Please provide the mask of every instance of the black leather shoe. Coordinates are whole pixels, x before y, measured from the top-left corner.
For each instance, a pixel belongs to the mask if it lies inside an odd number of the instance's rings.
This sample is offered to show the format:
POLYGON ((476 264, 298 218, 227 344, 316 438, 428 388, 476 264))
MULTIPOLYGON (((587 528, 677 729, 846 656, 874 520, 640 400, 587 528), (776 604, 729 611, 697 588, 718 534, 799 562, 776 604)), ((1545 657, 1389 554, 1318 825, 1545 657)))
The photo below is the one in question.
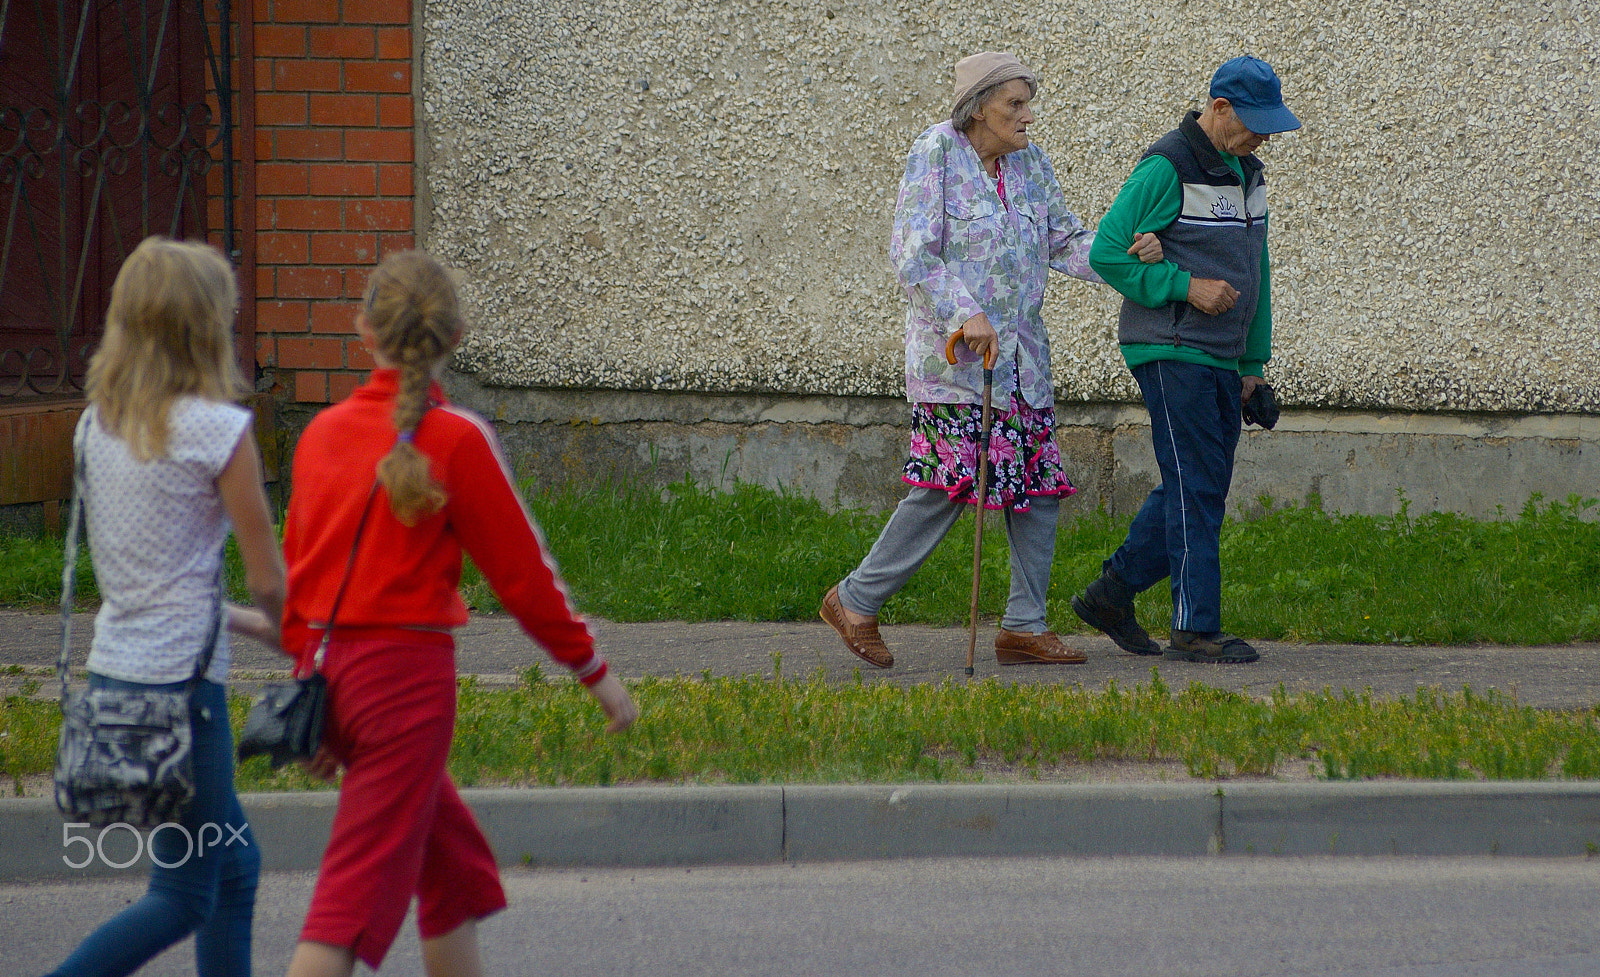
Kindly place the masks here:
POLYGON ((1151 656, 1162 654, 1161 646, 1153 640, 1137 621, 1132 594, 1124 583, 1107 570, 1088 586, 1084 593, 1073 597, 1071 603, 1074 612, 1086 623, 1108 635, 1121 649, 1137 655, 1151 656))

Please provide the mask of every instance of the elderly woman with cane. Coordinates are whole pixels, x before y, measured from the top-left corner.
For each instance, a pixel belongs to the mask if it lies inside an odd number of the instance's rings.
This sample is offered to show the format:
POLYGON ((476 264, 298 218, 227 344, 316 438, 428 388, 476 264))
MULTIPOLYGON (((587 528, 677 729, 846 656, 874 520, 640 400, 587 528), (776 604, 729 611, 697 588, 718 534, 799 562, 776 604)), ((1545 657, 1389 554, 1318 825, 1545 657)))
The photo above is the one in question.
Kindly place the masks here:
MULTIPOLYGON (((857 657, 883 669, 894 661, 877 628, 878 609, 909 580, 969 504, 1003 512, 1010 547, 1011 587, 994 650, 999 664, 1080 663, 1086 659, 1049 629, 1044 615, 1061 497, 1073 492, 1054 439, 1053 388, 1041 307, 1050 268, 1089 282, 1103 283, 1087 262, 1094 234, 1068 211, 1048 157, 1028 139, 1037 82, 1032 71, 1011 54, 985 51, 957 62, 952 117, 925 130, 912 145, 900 188, 890 248, 892 262, 909 298, 906 338, 906 393, 913 406, 910 450, 902 478, 911 488, 860 565, 825 595, 820 613, 857 657), (993 429, 986 432, 981 405, 986 361, 992 368, 993 429), (987 472, 977 448, 988 433, 987 472)), ((1150 263, 1162 260, 1161 246, 1152 233, 1137 235, 1128 252, 1150 263)))

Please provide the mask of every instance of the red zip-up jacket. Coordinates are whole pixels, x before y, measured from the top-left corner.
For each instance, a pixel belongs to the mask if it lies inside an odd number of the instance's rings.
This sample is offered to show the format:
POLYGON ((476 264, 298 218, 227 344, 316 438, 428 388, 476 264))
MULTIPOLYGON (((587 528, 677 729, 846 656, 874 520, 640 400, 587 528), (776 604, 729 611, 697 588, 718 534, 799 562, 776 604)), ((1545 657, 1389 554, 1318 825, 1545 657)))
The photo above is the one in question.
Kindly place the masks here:
MULTIPOLYGON (((410 528, 393 516, 386 491, 378 487, 335 624, 335 631, 408 628, 445 630, 466 623, 469 612, 457 589, 465 550, 483 573, 498 597, 527 633, 588 686, 606 674, 606 663, 595 653, 592 636, 574 609, 540 532, 513 487, 511 474, 491 427, 475 413, 449 405, 436 383, 430 394, 436 403, 419 424, 413 444, 430 459, 432 475, 449 496, 444 510, 410 528)), ((398 370, 376 370, 348 399, 319 413, 306 428, 296 449, 284 545, 288 571, 288 594, 283 627, 285 648, 306 667, 345 574, 356 529, 374 481, 377 463, 397 442, 391 415, 399 384, 398 370)))

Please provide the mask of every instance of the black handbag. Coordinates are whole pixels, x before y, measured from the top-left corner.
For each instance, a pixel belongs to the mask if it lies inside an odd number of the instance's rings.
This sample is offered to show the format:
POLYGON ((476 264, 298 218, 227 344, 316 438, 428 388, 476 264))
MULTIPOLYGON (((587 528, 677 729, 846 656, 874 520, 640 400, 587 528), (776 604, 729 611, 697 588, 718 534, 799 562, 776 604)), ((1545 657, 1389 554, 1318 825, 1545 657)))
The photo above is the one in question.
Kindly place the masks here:
POLYGON ((258 755, 267 755, 274 770, 289 762, 310 760, 320 748, 326 721, 327 683, 321 670, 334 628, 334 623, 354 566, 358 549, 377 489, 375 481, 355 533, 344 576, 339 587, 313 661, 311 675, 265 685, 252 702, 236 749, 240 762, 258 755))
POLYGON ((61 687, 62 720, 54 769, 55 802, 67 821, 99 827, 120 823, 143 829, 180 820, 194 793, 191 711, 193 693, 211 662, 221 624, 221 554, 215 606, 207 643, 192 677, 181 690, 92 688, 70 690, 68 665, 73 597, 85 484, 83 439, 90 412, 86 412, 74 439, 75 457, 74 489, 64 561, 61 643, 57 672, 61 687))
MULTIPOLYGON (((238 745, 238 757, 242 761, 257 755, 267 755, 274 769, 295 760, 309 760, 320 748, 325 721, 327 684, 319 670, 309 676, 265 685, 252 702, 238 745)), ((322 652, 320 648, 316 664, 320 668, 322 652)))

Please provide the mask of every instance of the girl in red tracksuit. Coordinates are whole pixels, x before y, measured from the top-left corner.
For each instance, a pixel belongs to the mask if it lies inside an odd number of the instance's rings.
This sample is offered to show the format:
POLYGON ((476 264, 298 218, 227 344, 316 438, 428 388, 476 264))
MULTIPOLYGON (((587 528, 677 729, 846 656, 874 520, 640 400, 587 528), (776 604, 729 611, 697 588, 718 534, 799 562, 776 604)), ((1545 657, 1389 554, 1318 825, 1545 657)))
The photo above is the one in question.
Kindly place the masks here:
POLYGON ((342 583, 348 578, 321 669, 329 682, 329 712, 323 752, 311 765, 322 776, 344 767, 339 807, 289 977, 352 974, 355 958, 378 968, 415 894, 425 967, 430 975, 479 973, 475 921, 506 905, 493 854, 445 769, 454 724, 456 683, 451 629, 468 621, 467 608, 457 592, 463 552, 469 553, 511 615, 598 698, 615 732, 627 727, 638 714, 627 693, 594 651, 591 635, 574 611, 537 528, 517 496, 496 438, 482 418, 448 404, 432 375, 461 338, 463 327, 453 286, 442 266, 422 252, 387 257, 371 276, 356 326, 378 365, 367 384, 311 421, 297 445, 285 540, 290 595, 284 618, 284 648, 298 651, 301 673, 307 672, 342 583))

